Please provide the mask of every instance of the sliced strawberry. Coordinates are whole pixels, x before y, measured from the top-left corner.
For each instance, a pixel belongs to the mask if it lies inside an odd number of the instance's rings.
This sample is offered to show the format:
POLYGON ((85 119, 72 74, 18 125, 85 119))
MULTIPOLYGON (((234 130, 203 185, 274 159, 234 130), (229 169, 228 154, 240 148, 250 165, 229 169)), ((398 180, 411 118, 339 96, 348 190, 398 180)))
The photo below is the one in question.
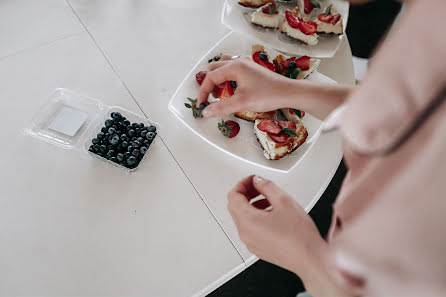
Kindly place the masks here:
POLYGON ((278 12, 279 12, 275 3, 273 1, 272 3, 268 3, 268 5, 262 8, 263 13, 268 14, 278 14, 278 12))
POLYGON ((320 14, 318 17, 318 18, 321 22, 330 23, 332 21, 333 17, 333 15, 331 14, 327 15, 323 14, 320 14))
POLYGON ((292 57, 283 61, 281 61, 281 64, 283 67, 288 69, 289 68, 289 64, 291 61, 295 61, 296 59, 296 57, 292 57))
POLYGON ((286 20, 290 26, 290 27, 294 28, 298 28, 299 21, 296 17, 290 10, 286 10, 285 14, 286 20))
POLYGON ((307 14, 311 13, 311 12, 315 6, 314 5, 310 0, 304 0, 304 10, 305 14, 307 14))
POLYGON ((310 57, 308 56, 303 56, 295 60, 296 66, 296 67, 301 69, 302 70, 309 70, 310 68, 310 57))
POLYGON ((298 23, 298 29, 303 33, 306 35, 311 35, 317 32, 317 23, 313 22, 306 21, 302 21, 298 23))
POLYGON ((271 70, 271 71, 276 72, 276 68, 274 64, 268 61, 268 59, 264 60, 260 59, 260 54, 263 52, 259 51, 253 54, 253 60, 260 65, 271 70))
POLYGON ((282 132, 277 135, 273 135, 275 134, 268 133, 268 135, 274 142, 279 143, 285 143, 287 141, 288 137, 289 136, 282 132))
POLYGON ((200 85, 201 85, 205 78, 207 73, 207 71, 201 71, 199 72, 195 75, 197 83, 200 85))
POLYGON ((305 115, 305 111, 301 111, 301 117, 302 119, 305 115))
POLYGON ((280 127, 283 128, 289 128, 293 130, 294 131, 296 131, 296 124, 294 122, 290 121, 280 121, 278 122, 280 127))
POLYGON ((234 92, 232 87, 230 81, 226 81, 225 86, 223 87, 219 98, 224 99, 231 97, 233 94, 234 96, 234 92))
POLYGON ((340 14, 336 14, 335 16, 334 14, 332 21, 331 19, 331 24, 334 25, 340 20, 341 16, 340 14))
POLYGON ((266 132, 269 134, 279 134, 281 131, 282 130, 280 126, 272 120, 270 119, 263 119, 257 126, 257 128, 261 131, 266 132))
POLYGON ((291 108, 289 108, 289 113, 295 115, 295 113, 293 109, 291 108))

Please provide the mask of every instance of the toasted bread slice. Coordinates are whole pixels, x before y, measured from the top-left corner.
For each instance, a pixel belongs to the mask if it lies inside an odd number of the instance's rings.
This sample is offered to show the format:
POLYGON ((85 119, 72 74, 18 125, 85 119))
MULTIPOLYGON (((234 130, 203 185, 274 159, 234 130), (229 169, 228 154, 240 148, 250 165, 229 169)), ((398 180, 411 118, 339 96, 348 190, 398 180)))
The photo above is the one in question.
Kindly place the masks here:
MULTIPOLYGON (((313 9, 310 13, 306 14, 305 11, 304 6, 305 8, 305 4, 304 0, 298 0, 297 4, 300 10, 300 15, 302 19, 306 21, 310 21, 311 18, 313 14, 317 13, 321 10, 319 8, 315 7, 313 9)), ((315 0, 319 2, 321 1, 317 0, 315 0)))
MULTIPOLYGON (((312 58, 310 60, 310 68, 307 70, 301 71, 297 77, 295 78, 298 79, 303 79, 307 78, 310 74, 316 70, 320 64, 321 60, 312 58)), ((282 75, 286 75, 287 69, 283 66, 281 62, 287 60, 285 59, 291 58, 280 54, 273 60, 273 62, 278 70, 282 75)))
POLYGON ((268 133, 262 131, 257 128, 257 126, 260 122, 260 120, 256 120, 254 127, 254 132, 256 136, 259 143, 264 151, 264 155, 266 159, 273 160, 277 160, 294 151, 305 142, 308 136, 308 132, 302 123, 296 123, 297 130, 296 128, 297 137, 291 137, 290 135, 285 143, 277 143, 272 140, 268 133))
MULTIPOLYGON (((318 42, 318 35, 315 33, 308 35, 305 34, 300 30, 296 28, 292 28, 288 23, 287 19, 285 18, 280 28, 281 32, 285 33, 288 36, 300 42, 301 43, 309 45, 316 45, 318 42)), ((297 6, 290 11, 297 17, 300 17, 301 15, 297 6)))
MULTIPOLYGON (((341 17, 337 23, 333 25, 333 24, 320 21, 317 17, 315 21, 317 25, 317 33, 322 34, 327 34, 342 35, 343 31, 342 16, 341 17)), ((339 13, 336 8, 333 5, 331 8, 331 14, 334 15, 339 14, 339 13)))
POLYGON ((266 7, 271 4, 269 3, 268 3, 263 6, 257 9, 251 16, 251 23, 265 28, 269 28, 278 29, 280 24, 280 15, 278 14, 274 14, 264 13, 262 9, 266 7))
POLYGON ((239 4, 245 7, 258 8, 270 2, 274 2, 274 0, 239 0, 238 3, 239 4))
POLYGON ((255 54, 254 53, 261 51, 261 52, 265 52, 265 49, 263 45, 254 44, 253 46, 252 44, 251 55, 251 56, 255 54))
POLYGON ((235 112, 234 115, 236 117, 244 120, 253 122, 259 119, 274 119, 276 115, 277 111, 275 110, 276 111, 264 112, 245 111, 239 112, 235 112))

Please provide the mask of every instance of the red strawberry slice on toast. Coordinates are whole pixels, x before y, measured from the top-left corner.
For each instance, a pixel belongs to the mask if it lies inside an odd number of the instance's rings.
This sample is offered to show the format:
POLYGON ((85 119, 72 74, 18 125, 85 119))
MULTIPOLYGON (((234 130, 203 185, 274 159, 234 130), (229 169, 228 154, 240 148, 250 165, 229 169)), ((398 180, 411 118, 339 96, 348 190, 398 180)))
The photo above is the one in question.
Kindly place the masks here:
POLYGON ((261 51, 260 51, 253 53, 253 60, 260 65, 271 70, 271 71, 276 72, 276 68, 274 64, 268 61, 268 59, 264 60, 261 59, 260 56, 262 53, 265 54, 261 51))
POLYGON ((295 123, 291 121, 280 121, 278 122, 280 127, 283 128, 289 128, 294 131, 296 131, 296 127, 297 128, 295 123))
POLYGON ((293 11, 287 10, 286 10, 285 14, 286 20, 290 27, 297 29, 298 27, 299 21, 297 17, 291 12, 293 11))
POLYGON ((302 21, 298 23, 298 28, 303 34, 307 35, 311 35, 317 32, 317 23, 308 21, 302 21))
POLYGON ((269 119, 263 119, 257 126, 257 128, 261 131, 266 132, 269 134, 277 135, 278 134, 282 131, 282 128, 276 123, 273 120, 269 119))
POLYGON ((282 132, 278 134, 277 135, 269 133, 268 134, 268 135, 274 142, 279 143, 285 143, 287 141, 288 137, 288 135, 282 132))

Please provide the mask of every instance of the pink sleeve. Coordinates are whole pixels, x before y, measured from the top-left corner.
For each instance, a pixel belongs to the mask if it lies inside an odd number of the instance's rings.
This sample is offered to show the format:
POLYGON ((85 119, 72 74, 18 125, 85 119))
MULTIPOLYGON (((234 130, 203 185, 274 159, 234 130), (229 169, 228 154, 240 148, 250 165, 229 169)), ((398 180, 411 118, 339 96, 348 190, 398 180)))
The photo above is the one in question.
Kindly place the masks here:
POLYGON ((371 153, 387 150, 393 146, 421 119, 424 112, 434 101, 439 92, 446 86, 446 40, 444 31, 446 27, 446 0, 419 0, 409 2, 405 16, 380 47, 376 55, 371 61, 371 66, 365 80, 360 83, 347 102, 341 116, 337 117, 336 121, 348 143, 358 152, 371 153))

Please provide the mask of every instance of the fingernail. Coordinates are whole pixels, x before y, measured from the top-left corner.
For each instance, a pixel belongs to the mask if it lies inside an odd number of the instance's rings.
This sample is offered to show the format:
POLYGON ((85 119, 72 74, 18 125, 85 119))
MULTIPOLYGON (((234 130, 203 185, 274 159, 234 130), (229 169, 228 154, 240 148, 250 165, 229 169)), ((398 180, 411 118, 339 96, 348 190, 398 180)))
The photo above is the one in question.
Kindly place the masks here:
POLYGON ((206 108, 202 111, 202 116, 205 117, 210 117, 212 116, 212 112, 206 108))
POLYGON ((253 183, 256 184, 260 184, 264 182, 266 180, 261 177, 256 175, 253 177, 253 183))

